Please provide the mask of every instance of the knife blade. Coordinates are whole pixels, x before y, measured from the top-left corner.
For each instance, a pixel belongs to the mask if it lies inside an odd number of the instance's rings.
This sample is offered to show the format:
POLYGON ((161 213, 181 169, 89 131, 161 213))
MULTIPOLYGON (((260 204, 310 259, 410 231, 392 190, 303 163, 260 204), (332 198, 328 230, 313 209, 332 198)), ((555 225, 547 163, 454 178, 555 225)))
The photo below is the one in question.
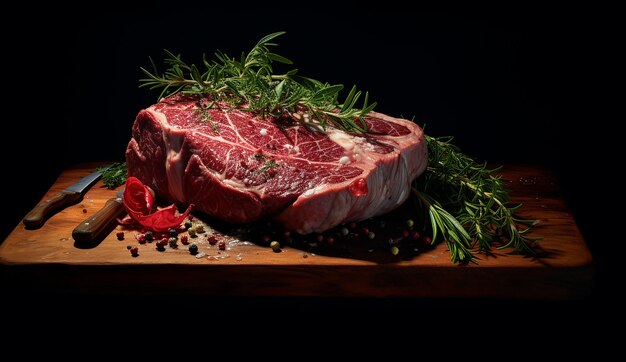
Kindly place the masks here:
POLYGON ((41 227, 49 216, 78 201, 82 198, 88 189, 102 177, 102 172, 112 166, 110 165, 104 167, 99 171, 94 172, 84 177, 57 194, 43 201, 32 209, 22 220, 27 229, 33 229, 41 227))
POLYGON ((92 242, 103 237, 105 233, 108 233, 115 220, 122 215, 125 211, 124 207, 122 203, 123 198, 124 188, 123 188, 117 192, 116 196, 107 200, 103 208, 82 222, 73 230, 72 235, 74 239, 79 242, 92 242))

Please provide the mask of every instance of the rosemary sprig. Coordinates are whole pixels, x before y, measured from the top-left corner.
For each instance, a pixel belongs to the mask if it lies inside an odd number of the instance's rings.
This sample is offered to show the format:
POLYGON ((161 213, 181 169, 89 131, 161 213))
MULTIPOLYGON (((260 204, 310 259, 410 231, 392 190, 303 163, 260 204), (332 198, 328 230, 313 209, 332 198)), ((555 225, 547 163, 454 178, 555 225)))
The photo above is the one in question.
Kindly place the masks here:
POLYGON ((498 249, 513 247, 518 253, 534 254, 534 243, 541 239, 526 236, 538 221, 520 219, 514 215, 521 205, 509 206, 509 192, 499 176, 493 174, 499 169, 489 169, 485 163, 478 163, 470 157, 460 152, 458 148, 451 143, 452 137, 437 138, 425 136, 428 144, 429 158, 426 172, 413 182, 412 190, 421 209, 427 212, 433 234, 433 244, 441 234, 450 249, 452 262, 475 262, 475 257, 472 251, 478 243, 478 252, 488 252, 495 241, 506 241, 498 249))
POLYGON ((208 95, 213 101, 212 105, 221 101, 262 116, 280 116, 284 114, 295 114, 308 113, 301 119, 316 121, 324 128, 330 123, 349 132, 367 132, 367 127, 363 117, 376 107, 376 103, 368 104, 368 93, 365 94, 361 107, 356 107, 362 93, 353 86, 344 101, 339 103, 339 92, 345 87, 341 84, 333 85, 298 75, 295 68, 283 74, 274 74, 272 63, 293 64, 290 60, 269 50, 276 44, 270 42, 285 32, 277 32, 264 37, 247 53, 242 53, 240 58, 231 57, 219 51, 215 52, 215 59, 209 60, 203 55, 203 72, 194 64, 188 64, 181 57, 165 49, 165 64, 170 67, 161 74, 151 57, 152 72, 140 67, 146 77, 139 80, 140 86, 152 89, 163 88, 158 99, 181 92, 208 95))

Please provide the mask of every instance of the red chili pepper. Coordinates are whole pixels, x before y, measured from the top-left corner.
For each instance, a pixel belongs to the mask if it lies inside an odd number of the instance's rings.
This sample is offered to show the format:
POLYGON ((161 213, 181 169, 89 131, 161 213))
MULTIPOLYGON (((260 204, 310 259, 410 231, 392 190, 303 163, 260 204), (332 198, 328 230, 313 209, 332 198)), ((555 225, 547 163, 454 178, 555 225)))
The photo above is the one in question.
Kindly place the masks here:
POLYGON ((123 199, 123 204, 127 211, 132 211, 146 215, 150 214, 152 211, 154 200, 154 196, 144 184, 140 180, 135 177, 130 177, 127 179, 123 199))
POLYGON ((191 210, 193 205, 190 205, 184 213, 176 216, 177 210, 176 205, 174 204, 152 213, 154 197, 148 188, 138 179, 134 177, 129 177, 126 183, 126 187, 123 198, 123 204, 130 217, 145 228, 155 232, 166 232, 171 228, 176 228, 183 222, 191 210))

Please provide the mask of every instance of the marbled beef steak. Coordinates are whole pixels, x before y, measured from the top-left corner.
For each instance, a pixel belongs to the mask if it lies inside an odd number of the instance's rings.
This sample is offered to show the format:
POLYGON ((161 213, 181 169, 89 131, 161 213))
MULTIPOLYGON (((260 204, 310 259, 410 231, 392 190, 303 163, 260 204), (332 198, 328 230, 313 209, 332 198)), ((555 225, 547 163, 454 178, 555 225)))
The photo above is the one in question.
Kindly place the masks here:
POLYGON ((393 210, 409 197, 411 182, 426 168, 427 150, 422 130, 412 122, 371 111, 366 118, 369 134, 351 134, 329 126, 324 130, 305 114, 286 115, 278 119, 269 117, 264 119, 244 110, 234 109, 225 103, 209 106, 209 100, 197 95, 179 94, 162 100, 139 113, 133 126, 131 139, 126 152, 128 175, 137 177, 152 188, 160 198, 175 202, 195 204, 195 209, 229 222, 244 223, 267 217, 277 220, 287 228, 301 233, 322 232, 343 222, 362 220, 393 210))

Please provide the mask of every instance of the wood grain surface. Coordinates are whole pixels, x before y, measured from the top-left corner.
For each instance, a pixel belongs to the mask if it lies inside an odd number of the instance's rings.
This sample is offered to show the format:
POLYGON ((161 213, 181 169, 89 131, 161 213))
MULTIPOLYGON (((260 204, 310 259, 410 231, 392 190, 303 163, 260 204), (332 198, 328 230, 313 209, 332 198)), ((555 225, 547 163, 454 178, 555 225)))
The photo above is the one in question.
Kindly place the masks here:
MULTIPOLYGON (((386 250, 369 250, 349 256, 299 247, 284 247, 280 253, 273 252, 269 247, 240 241, 235 237, 228 237, 228 250, 222 251, 208 243, 203 235, 193 240, 206 256, 200 258, 190 255, 185 246, 158 252, 154 243, 138 244, 133 231, 125 230, 125 241, 115 238, 120 225, 104 239, 84 245, 72 239, 72 230, 84 219, 100 210, 116 191, 106 189, 100 181, 88 191, 83 200, 50 217, 39 230, 27 230, 21 222, 0 246, 1 281, 6 289, 39 293, 133 294, 203 294, 233 296, 281 296, 452 297, 479 297, 541 299, 568 299, 584 297, 590 293, 593 282, 592 259, 578 228, 560 196, 559 189, 554 176, 546 170, 524 166, 508 166, 501 171, 513 192, 513 201, 525 203, 520 215, 541 221, 534 234, 542 238, 541 252, 536 258, 510 254, 507 250, 499 250, 490 255, 479 255, 478 265, 453 265, 444 243, 409 256, 395 257, 386 250), (139 246, 139 257, 131 257, 127 245, 139 246)), ((81 177, 93 171, 98 164, 80 164, 63 172, 43 199, 57 193, 81 177)), ((208 223, 207 235, 212 232, 210 219, 201 218, 208 223)))

